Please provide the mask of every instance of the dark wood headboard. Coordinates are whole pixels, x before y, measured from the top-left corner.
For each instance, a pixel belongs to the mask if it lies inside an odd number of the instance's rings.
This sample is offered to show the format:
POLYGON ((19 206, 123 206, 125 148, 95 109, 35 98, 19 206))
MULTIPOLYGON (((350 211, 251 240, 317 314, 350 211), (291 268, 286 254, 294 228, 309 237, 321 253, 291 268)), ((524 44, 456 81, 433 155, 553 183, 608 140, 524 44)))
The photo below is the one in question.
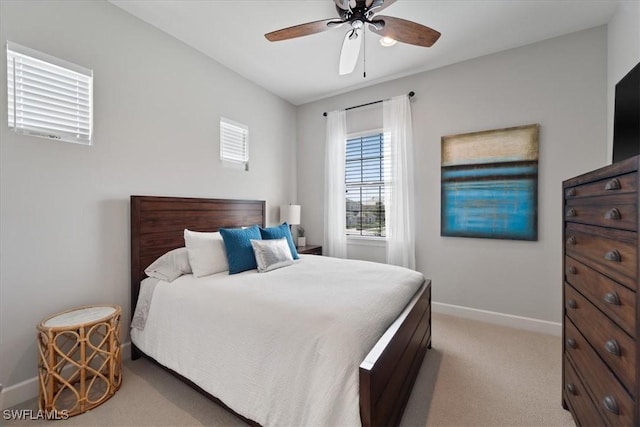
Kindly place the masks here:
POLYGON ((212 232, 224 227, 241 227, 256 224, 265 227, 265 201, 253 200, 212 199, 145 196, 131 196, 131 315, 133 315, 139 292, 140 283, 146 276, 143 270, 160 256, 170 250, 184 246, 183 232, 185 228, 196 231, 212 232))

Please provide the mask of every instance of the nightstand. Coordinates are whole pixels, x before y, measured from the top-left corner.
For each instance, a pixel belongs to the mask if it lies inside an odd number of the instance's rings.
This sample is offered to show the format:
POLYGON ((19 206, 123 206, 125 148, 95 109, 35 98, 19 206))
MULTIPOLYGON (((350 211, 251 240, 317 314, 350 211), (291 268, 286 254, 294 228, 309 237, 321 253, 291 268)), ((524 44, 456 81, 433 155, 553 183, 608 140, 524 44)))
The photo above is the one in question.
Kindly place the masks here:
POLYGON ((76 308, 56 314, 45 319, 37 326, 39 361, 38 367, 40 388, 39 401, 39 410, 60 412, 65 416, 70 417, 87 411, 99 405, 113 396, 120 387, 122 378, 120 344, 120 327, 121 307, 113 305, 97 305, 76 308))
POLYGON ((320 255, 322 255, 322 246, 316 245, 308 245, 304 246, 298 247, 296 249, 299 254, 320 255))

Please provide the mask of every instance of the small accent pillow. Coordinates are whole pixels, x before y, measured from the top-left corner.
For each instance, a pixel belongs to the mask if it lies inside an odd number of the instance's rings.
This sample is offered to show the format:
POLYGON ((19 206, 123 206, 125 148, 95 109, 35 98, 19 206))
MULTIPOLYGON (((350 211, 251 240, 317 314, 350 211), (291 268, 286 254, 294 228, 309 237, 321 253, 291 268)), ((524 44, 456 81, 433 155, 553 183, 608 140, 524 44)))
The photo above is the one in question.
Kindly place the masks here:
POLYGON ((184 274, 192 274, 192 269, 189 261, 187 248, 183 247, 169 251, 157 259, 144 270, 147 276, 170 282, 184 274))
POLYGON ((185 229, 184 234, 185 244, 188 251, 189 262, 193 271, 194 277, 201 277, 229 270, 222 235, 218 232, 197 232, 185 229))
POLYGON ((293 264, 294 263, 287 239, 283 237, 282 239, 260 240, 251 240, 251 244, 256 258, 258 271, 261 273, 270 271, 293 264))
POLYGON ((259 226, 255 225, 248 228, 234 228, 228 229, 222 228, 219 230, 224 242, 229 269, 229 274, 234 274, 249 270, 256 269, 257 265, 256 260, 250 240, 261 240, 259 226))
POLYGON ((289 225, 285 222, 279 226, 272 227, 266 228, 260 228, 260 233, 263 240, 268 240, 275 239, 286 238, 290 249, 291 254, 294 259, 299 259, 295 244, 294 244, 289 225))

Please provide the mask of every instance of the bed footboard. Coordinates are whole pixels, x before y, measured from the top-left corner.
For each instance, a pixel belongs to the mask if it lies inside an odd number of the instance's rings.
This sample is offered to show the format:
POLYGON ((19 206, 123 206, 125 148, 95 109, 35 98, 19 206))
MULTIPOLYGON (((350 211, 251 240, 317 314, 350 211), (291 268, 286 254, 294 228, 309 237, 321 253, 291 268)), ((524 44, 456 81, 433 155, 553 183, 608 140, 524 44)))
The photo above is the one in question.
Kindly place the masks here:
POLYGON ((426 352, 431 346, 431 283, 428 279, 419 292, 403 312, 385 333, 363 361, 359 368, 360 386, 360 408, 362 425, 366 427, 373 426, 396 426, 400 423, 404 409, 426 352))

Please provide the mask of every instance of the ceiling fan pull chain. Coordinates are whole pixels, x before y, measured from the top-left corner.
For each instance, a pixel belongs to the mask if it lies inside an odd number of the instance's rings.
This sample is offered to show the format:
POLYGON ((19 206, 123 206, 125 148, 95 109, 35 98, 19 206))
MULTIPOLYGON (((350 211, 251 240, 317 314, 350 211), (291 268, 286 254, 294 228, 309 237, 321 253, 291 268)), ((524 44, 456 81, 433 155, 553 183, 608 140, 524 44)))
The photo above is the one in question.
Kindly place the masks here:
POLYGON ((363 51, 364 49, 363 56, 363 78, 366 78, 366 30, 365 32, 363 28, 363 51))

